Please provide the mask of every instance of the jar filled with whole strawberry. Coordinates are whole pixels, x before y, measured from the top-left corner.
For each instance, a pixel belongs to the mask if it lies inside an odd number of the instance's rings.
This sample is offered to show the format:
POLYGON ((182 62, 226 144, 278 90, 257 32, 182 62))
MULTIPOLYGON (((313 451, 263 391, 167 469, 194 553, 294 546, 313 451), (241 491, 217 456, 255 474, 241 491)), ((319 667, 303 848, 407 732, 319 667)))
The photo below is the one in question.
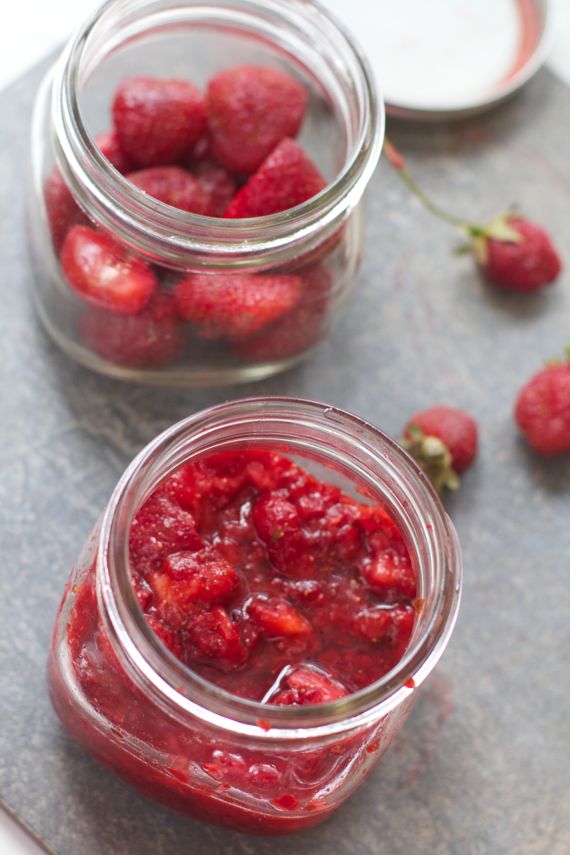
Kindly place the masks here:
POLYGON ((293 399, 261 398, 226 403, 195 415, 167 430, 140 453, 121 479, 67 583, 54 628, 48 672, 51 700, 65 728, 85 749, 144 794, 186 814, 246 832, 284 834, 311 827, 324 820, 356 790, 392 742, 411 709, 419 688, 443 654, 455 622, 460 597, 461 559, 455 531, 432 486, 409 456, 380 431, 348 413, 313 402, 293 399))
POLYGON ((383 131, 383 114, 366 61, 351 39, 321 7, 305 0, 230 0, 222 5, 198 0, 110 0, 77 32, 44 82, 37 98, 32 131, 32 196, 28 211, 35 273, 35 302, 45 329, 68 354, 91 369, 122 379, 176 385, 196 385, 245 381, 265 377, 297 363, 325 337, 353 283, 361 251, 361 198, 378 161, 383 131))

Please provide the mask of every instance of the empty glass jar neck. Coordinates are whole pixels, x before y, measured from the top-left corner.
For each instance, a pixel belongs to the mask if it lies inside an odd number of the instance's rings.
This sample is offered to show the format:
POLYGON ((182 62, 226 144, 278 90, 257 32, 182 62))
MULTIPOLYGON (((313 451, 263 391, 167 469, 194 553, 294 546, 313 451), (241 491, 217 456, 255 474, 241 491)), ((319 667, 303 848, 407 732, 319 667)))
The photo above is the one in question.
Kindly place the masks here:
POLYGON ((307 0, 187 0, 182 4, 175 0, 111 0, 89 19, 70 42, 53 71, 52 111, 57 162, 79 201, 101 223, 139 251, 175 267, 265 267, 286 262, 310 250, 335 231, 359 201, 378 161, 384 129, 384 114, 368 64, 353 40, 323 8, 307 0), (310 75, 333 110, 346 143, 345 161, 337 177, 317 196, 289 211, 264 217, 231 221, 178 211, 143 194, 116 172, 99 152, 84 123, 81 91, 92 73, 112 54, 128 43, 147 40, 159 31, 194 28, 228 31, 264 42, 310 75))
POLYGON ((109 634, 133 679, 160 704, 184 722, 197 718, 228 731, 268 739, 296 740, 314 736, 327 737, 374 722, 404 701, 411 691, 410 678, 419 686, 442 655, 455 621, 460 591, 460 555, 454 529, 430 484, 409 457, 390 439, 370 425, 342 411, 313 402, 294 399, 256 398, 221 405, 199 413, 170 428, 142 451, 127 470, 114 492, 102 522, 97 565, 99 602, 109 634), (212 452, 249 447, 279 449, 295 457, 313 460, 350 480, 387 508, 405 536, 417 573, 422 604, 408 651, 398 665, 378 682, 338 702, 297 708, 269 706, 233 696, 192 672, 166 650, 149 627, 137 603, 130 578, 128 544, 130 524, 141 503, 162 479, 187 460, 212 452), (258 725, 259 719, 270 724, 267 734, 258 725))

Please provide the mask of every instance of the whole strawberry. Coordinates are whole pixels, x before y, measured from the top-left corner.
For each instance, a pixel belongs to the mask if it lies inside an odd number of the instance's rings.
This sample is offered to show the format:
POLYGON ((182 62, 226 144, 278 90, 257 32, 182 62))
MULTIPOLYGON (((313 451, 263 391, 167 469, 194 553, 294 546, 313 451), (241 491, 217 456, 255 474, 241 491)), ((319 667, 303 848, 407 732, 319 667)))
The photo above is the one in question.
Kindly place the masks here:
POLYGON ((473 462, 477 454, 478 440, 478 427, 474 419, 462 410, 442 405, 437 405, 419 412, 407 423, 400 443, 417 461, 439 492, 445 487, 454 490, 459 486, 459 474, 465 471, 473 462))
POLYGON ((197 325, 197 332, 200 337, 207 339, 225 338, 234 342, 252 336, 292 310, 299 301, 303 282, 297 275, 257 275, 245 273, 208 273, 203 274, 191 274, 177 283, 174 294, 179 314, 183 319, 197 325))
POLYGON ((326 332, 333 282, 330 272, 322 262, 300 272, 303 284, 300 298, 296 306, 285 315, 263 329, 257 334, 243 341, 235 341, 233 351, 239 358, 254 362, 265 362, 292 358, 314 346, 323 338, 326 332))
POLYGON ((204 97, 194 85, 186 81, 145 77, 136 77, 125 80, 116 91, 112 107, 113 121, 122 152, 135 166, 142 167, 170 165, 178 162, 191 153, 194 145, 206 129, 206 106, 204 97))
POLYGON ((408 188, 431 213, 460 230, 469 241, 460 248, 460 252, 471 252, 483 274, 492 283, 508 290, 525 293, 534 292, 555 281, 563 268, 559 256, 546 232, 537 225, 511 211, 497 217, 484 225, 479 225, 457 217, 442 209, 427 196, 408 172, 405 160, 401 153, 386 139, 384 149, 390 164, 408 188))
POLYGON ((517 399, 515 409, 515 418, 528 443, 541 455, 552 456, 570 451, 570 345, 565 359, 552 361, 530 379, 520 392, 517 399))
POLYGON ((54 167, 47 177, 44 184, 44 197, 46 213, 54 248, 59 251, 69 229, 73 224, 78 223, 85 219, 82 213, 58 168, 54 167))
POLYGON ((307 98, 304 88, 293 78, 273 68, 252 66, 241 66, 220 72, 210 80, 207 91, 208 117, 213 157, 231 172, 247 174, 254 172, 279 142, 286 137, 296 137, 304 117, 307 98))
POLYGON ((83 300, 120 315, 136 315, 147 305, 158 286, 156 275, 146 263, 132 254, 122 245, 107 234, 87 226, 75 225, 67 232, 60 254, 60 260, 63 272, 70 286, 83 300))
POLYGON ((183 168, 175 166, 166 166, 164 167, 153 167, 129 173, 127 179, 145 193, 166 204, 184 211, 207 215, 214 213, 214 204, 207 190, 199 180, 183 168))
POLYGON ((561 270, 560 259, 547 233, 539 226, 521 217, 508 214, 492 222, 482 230, 483 233, 472 238, 472 246, 475 258, 486 278, 493 283, 511 291, 528 292, 536 291, 555 281, 561 270))
POLYGON ((258 217, 280 212, 296 206, 315 196, 326 186, 326 182, 315 165, 300 146, 294 140, 286 138, 280 142, 238 192, 224 214, 225 218, 239 218, 258 217))
POLYGON ((182 354, 186 341, 184 326, 178 316, 172 297, 167 294, 156 294, 144 309, 136 315, 122 316, 106 309, 91 307, 79 318, 78 325, 79 334, 89 347, 103 359, 121 365, 139 368, 159 368, 176 360, 182 354))
POLYGON ((98 135, 95 140, 96 144, 100 151, 109 161, 114 168, 122 174, 126 174, 132 167, 132 163, 122 150, 118 135, 115 131, 111 131, 98 135))

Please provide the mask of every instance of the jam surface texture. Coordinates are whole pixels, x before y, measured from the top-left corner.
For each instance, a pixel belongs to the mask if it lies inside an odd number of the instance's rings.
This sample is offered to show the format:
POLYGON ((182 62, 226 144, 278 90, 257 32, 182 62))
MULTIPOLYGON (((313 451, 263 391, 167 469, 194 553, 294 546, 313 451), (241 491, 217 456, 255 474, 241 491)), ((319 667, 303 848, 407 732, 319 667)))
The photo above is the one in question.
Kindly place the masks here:
POLYGON ((322 482, 280 454, 261 450, 218 453, 184 465, 158 487, 139 511, 131 528, 130 549, 133 582, 142 608, 151 627, 171 651, 190 668, 235 695, 275 704, 305 704, 332 700, 362 688, 379 679, 399 661, 409 641, 414 619, 415 574, 400 532, 382 507, 358 503, 333 485, 322 482))

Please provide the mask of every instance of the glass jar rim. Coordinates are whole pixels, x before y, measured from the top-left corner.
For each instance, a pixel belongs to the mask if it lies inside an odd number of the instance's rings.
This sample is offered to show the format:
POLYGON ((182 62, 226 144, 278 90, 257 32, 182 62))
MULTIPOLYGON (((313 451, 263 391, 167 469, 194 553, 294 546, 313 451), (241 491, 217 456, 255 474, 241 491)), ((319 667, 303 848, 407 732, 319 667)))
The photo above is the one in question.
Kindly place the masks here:
MULTIPOLYGON (((309 26, 330 39, 359 91, 359 132, 340 172, 318 195, 287 211, 261 217, 228 220, 181 211, 149 197, 119 174, 101 153, 84 125, 78 96, 83 66, 89 58, 89 47, 99 27, 109 19, 146 8, 153 0, 109 0, 83 24, 69 43, 53 70, 52 102, 57 160, 67 182, 79 199, 84 193, 100 222, 134 248, 152 255, 159 253, 176 264, 190 261, 197 266, 220 267, 262 264, 269 253, 275 260, 286 261, 299 254, 299 246, 308 251, 336 228, 344 217, 359 201, 376 167, 382 146, 385 121, 384 105, 368 60, 350 33, 330 12, 313 0, 238 0, 247 6, 251 21, 262 6, 265 17, 270 13, 283 22, 309 26)), ((218 4, 206 1, 197 5, 191 3, 175 7, 178 15, 203 14, 203 9, 220 10, 228 16, 233 8, 232 3, 218 4)), ((118 46, 110 44, 104 55, 118 46)))
POLYGON ((430 673, 447 646, 457 616, 461 586, 461 558, 456 532, 434 489, 420 468, 399 445, 371 424, 343 410, 312 401, 295 398, 264 397, 244 399, 208 408, 188 417, 160 434, 135 457, 118 483, 102 518, 97 555, 97 596, 108 634, 119 650, 128 673, 153 696, 158 703, 183 720, 189 715, 230 732, 275 740, 295 740, 318 736, 330 736, 369 724, 398 707, 430 673), (267 437, 267 424, 313 424, 327 419, 330 435, 343 433, 343 439, 365 452, 402 494, 409 513, 421 514, 422 530, 436 574, 434 588, 420 619, 426 624, 395 667, 378 681, 340 700, 312 706, 280 707, 238 697, 199 676, 168 651, 146 621, 132 586, 128 557, 128 532, 133 516, 153 487, 182 462, 181 449, 190 436, 206 444, 216 441, 216 431, 251 424, 258 425, 264 419, 266 423, 260 437, 267 437), (171 467, 141 493, 140 485, 156 461, 171 457, 171 467))

